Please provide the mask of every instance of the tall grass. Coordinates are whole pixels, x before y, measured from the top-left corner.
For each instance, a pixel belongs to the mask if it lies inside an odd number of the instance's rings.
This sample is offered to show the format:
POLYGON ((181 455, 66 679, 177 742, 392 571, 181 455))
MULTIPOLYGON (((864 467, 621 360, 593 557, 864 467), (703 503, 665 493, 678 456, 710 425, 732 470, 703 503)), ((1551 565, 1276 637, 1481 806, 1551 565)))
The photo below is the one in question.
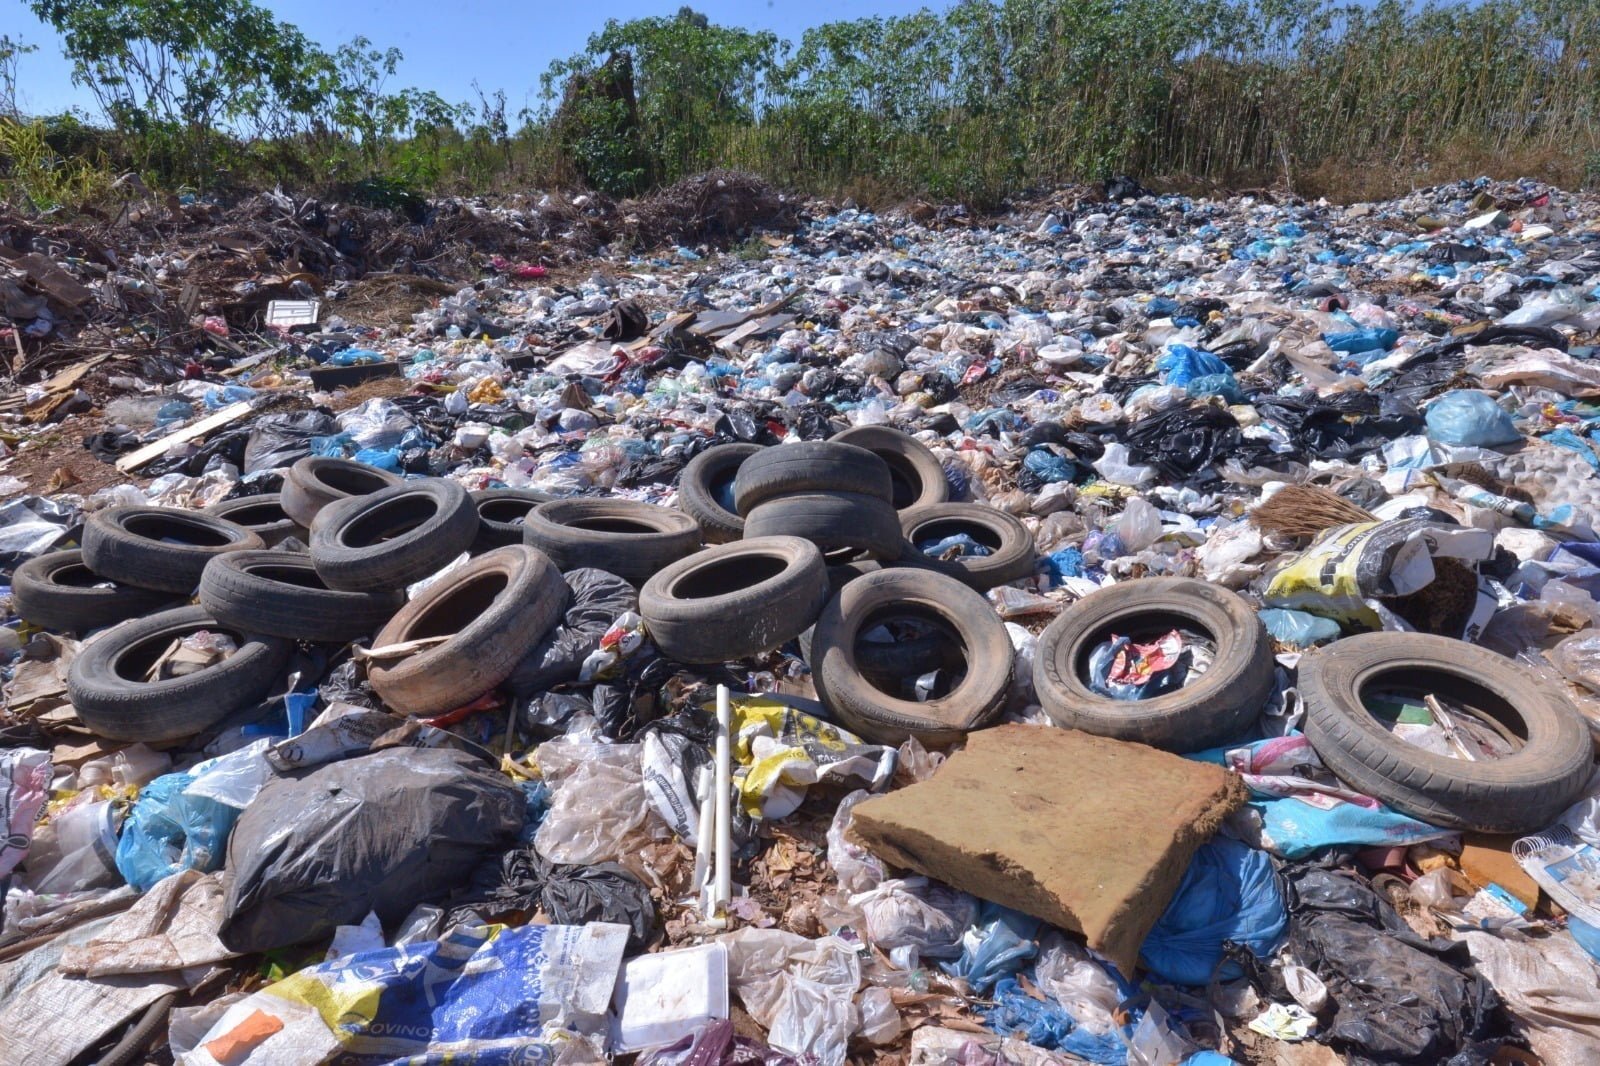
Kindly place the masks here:
MULTIPOLYGON (((146 181, 337 183, 378 175, 430 191, 465 192, 571 183, 581 177, 619 193, 719 166, 752 170, 796 190, 892 199, 919 195, 988 204, 1025 189, 1122 173, 1196 187, 1279 185, 1308 193, 1357 198, 1492 169, 1505 177, 1520 172, 1573 186, 1600 178, 1600 0, 1506 0, 1416 5, 1395 0, 1344 7, 1326 0, 961 0, 945 12, 824 24, 793 43, 706 23, 695 15, 608 25, 586 53, 554 64, 544 80, 549 106, 512 130, 500 95, 483 98, 476 121, 464 106, 401 137, 317 132, 253 142, 218 136, 206 174, 183 173, 148 135, 120 129, 110 164, 144 169, 146 181), (596 70, 614 50, 630 52, 638 105, 591 107, 605 119, 585 126, 581 110, 560 107, 571 77, 596 70), (615 180, 582 165, 583 153, 612 163, 615 180)), ((34 187, 88 179, 69 168, 77 150, 52 135, 59 161, 50 164, 13 128, 24 155, 0 145, 0 183, 25 171, 34 187)))

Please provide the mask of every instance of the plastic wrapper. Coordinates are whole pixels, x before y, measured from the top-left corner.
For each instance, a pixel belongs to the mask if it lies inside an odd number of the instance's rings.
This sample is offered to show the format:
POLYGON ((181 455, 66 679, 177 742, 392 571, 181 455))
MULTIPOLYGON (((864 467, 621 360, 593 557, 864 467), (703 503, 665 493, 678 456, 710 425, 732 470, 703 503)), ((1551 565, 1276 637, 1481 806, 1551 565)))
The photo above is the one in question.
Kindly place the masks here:
MULTIPOLYGON (((820 783, 851 785, 878 791, 893 777, 897 754, 893 747, 869 744, 850 732, 773 699, 740 695, 732 700, 733 747, 740 804, 748 817, 772 820, 785 818, 799 807, 811 786, 820 783)), ((714 706, 703 709, 714 713, 714 706)))
POLYGON ((991 902, 983 902, 976 922, 963 934, 960 957, 953 962, 940 963, 940 968, 951 975, 965 980, 973 992, 981 995, 990 991, 1001 978, 1014 974, 1037 955, 1043 923, 1039 920, 991 902))
POLYGON ((1086 947, 1052 930, 1041 939, 1033 977, 1036 986, 1062 1006, 1080 1028, 1095 1034, 1108 1034, 1118 1028, 1113 1012, 1135 991, 1108 964, 1095 958, 1086 947))
POLYGON ((1600 693, 1600 631, 1588 629, 1563 639, 1548 652, 1549 660, 1568 680, 1583 686, 1593 692, 1600 693))

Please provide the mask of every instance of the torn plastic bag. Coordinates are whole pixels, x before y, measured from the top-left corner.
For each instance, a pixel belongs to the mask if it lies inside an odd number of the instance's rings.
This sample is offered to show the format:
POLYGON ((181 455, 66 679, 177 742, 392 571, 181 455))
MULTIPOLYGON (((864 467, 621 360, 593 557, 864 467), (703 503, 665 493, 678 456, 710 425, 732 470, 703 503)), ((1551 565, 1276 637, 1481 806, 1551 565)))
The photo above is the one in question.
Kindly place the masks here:
POLYGON ((1328 397, 1261 396, 1253 403, 1263 419, 1287 431, 1295 444, 1297 456, 1312 459, 1356 458, 1381 449, 1393 439, 1421 432, 1424 420, 1416 408, 1402 397, 1361 392, 1344 392, 1328 397))
POLYGON ((1193 482, 1202 484, 1219 478, 1213 467, 1225 459, 1236 458, 1249 467, 1271 457, 1270 449, 1260 442, 1245 440, 1233 415, 1223 408, 1204 404, 1171 408, 1146 416, 1129 427, 1124 437, 1135 462, 1150 465, 1170 481, 1181 483, 1193 482))
POLYGON ((1179 985, 1204 986, 1217 976, 1230 981, 1243 975, 1235 963, 1223 963, 1223 942, 1245 945, 1259 957, 1269 957, 1280 945, 1289 919, 1270 858, 1263 852, 1226 837, 1217 837, 1197 849, 1170 903, 1145 938, 1140 955, 1141 962, 1159 978, 1179 985))
POLYGON ((50 752, 25 747, 0 750, 0 829, 4 829, 4 836, 0 838, 0 882, 27 856, 37 819, 48 797, 52 773, 50 752))
MULTIPOLYGON (((1386 901, 1355 877, 1317 867, 1287 865, 1283 870, 1291 917, 1288 946, 1294 957, 1325 982, 1333 1008, 1316 1038, 1343 1055, 1382 1062, 1442 1063, 1466 1047, 1504 1032, 1499 999, 1487 980, 1473 969, 1467 945, 1442 939, 1426 940, 1417 935, 1386 901)), ((1265 998, 1286 1003, 1287 989, 1268 989, 1265 998)), ((1500 1041, 1496 1040, 1471 1061, 1485 1061, 1500 1041)))
POLYGON ((628 938, 626 927, 597 923, 581 927, 537 924, 518 928, 470 926, 451 929, 441 938, 349 956, 301 970, 231 1006, 177 1066, 274 1066, 285 1063, 394 1061, 499 1063, 552 1061, 576 1039, 587 1039, 591 1046, 576 1061, 602 1059, 607 1013, 628 938))
POLYGON ((924 877, 885 880, 870 890, 849 897, 849 905, 863 914, 868 939, 886 954, 898 948, 914 947, 921 958, 952 958, 960 955, 964 933, 977 920, 978 902, 975 897, 924 877))
POLYGON ((1467 944, 1475 967, 1493 986, 1533 1050, 1546 1064, 1600 1062, 1600 979, 1595 964, 1572 937, 1558 933, 1537 939, 1503 936, 1476 930, 1464 930, 1451 935, 1467 944))
POLYGON ((887 876, 884 864, 869 850, 851 841, 847 835, 851 812, 855 806, 874 795, 866 790, 857 790, 846 795, 839 803, 827 834, 827 859, 836 876, 840 890, 849 893, 858 893, 867 891, 881 883, 887 876))
POLYGON ((643 874, 639 851, 652 840, 659 823, 645 793, 638 744, 615 744, 557 739, 539 746, 533 758, 552 790, 550 807, 534 838, 538 853, 553 863, 573 865, 618 862, 636 874, 643 874))
POLYGON ((1136 994, 1137 989, 1119 974, 1113 966, 1095 956, 1083 945, 1057 931, 1051 931, 1042 938, 1032 977, 1034 984, 1063 1007, 1080 1027, 1097 1034, 1108 1034, 1119 1028, 1115 1014, 1121 1004, 1136 994))
POLYGON ((628 612, 637 610, 638 596, 633 586, 618 576, 599 569, 581 568, 563 574, 571 595, 563 617, 518 664, 505 685, 516 694, 536 693, 578 679, 584 660, 599 647, 600 640, 617 618, 628 612))
POLYGON ((280 771, 304 770, 353 755, 396 747, 435 748, 452 748, 474 756, 486 762, 493 762, 493 757, 487 750, 464 738, 411 717, 404 717, 351 704, 334 702, 304 732, 267 748, 262 757, 267 764, 280 771))
POLYGON ((497 853, 513 843, 523 825, 526 804, 522 791, 476 756, 446 748, 402 748, 382 750, 292 773, 269 782, 239 820, 229 841, 227 915, 220 934, 224 943, 239 951, 269 950, 330 936, 335 926, 359 924, 370 910, 387 925, 400 921, 417 903, 438 900, 487 854, 497 853))
POLYGON ((628 954, 637 954, 649 946, 656 924, 656 911, 648 886, 617 864, 605 863, 588 866, 571 866, 549 863, 531 845, 515 848, 499 858, 487 858, 470 874, 467 885, 452 896, 445 926, 494 923, 515 915, 520 925, 541 909, 555 924, 582 925, 599 921, 629 927, 628 954))
POLYGON ((358 450, 374 449, 387 451, 400 446, 408 431, 415 429, 415 422, 407 412, 397 404, 385 398, 373 398, 337 416, 337 424, 341 432, 349 435, 358 450))
POLYGON ((317 409, 289 413, 264 415, 256 420, 252 426, 244 449, 242 471, 247 474, 286 467, 311 454, 311 439, 338 433, 338 424, 332 415, 317 409))
POLYGON ((238 809, 202 796, 186 794, 185 789, 197 779, 193 773, 177 773, 157 778, 141 790, 123 827, 116 851, 116 867, 130 885, 145 892, 158 882, 185 869, 209 872, 222 868, 228 837, 241 813, 238 809))
POLYGON ((752 1018, 767 1028, 772 1046, 797 1055, 812 1055, 820 1066, 843 1066, 850 1035, 858 1028, 859 1012, 853 1000, 860 981, 860 963, 854 950, 844 941, 832 936, 813 940, 783 930, 747 928, 716 938, 727 947, 730 986, 752 1018))

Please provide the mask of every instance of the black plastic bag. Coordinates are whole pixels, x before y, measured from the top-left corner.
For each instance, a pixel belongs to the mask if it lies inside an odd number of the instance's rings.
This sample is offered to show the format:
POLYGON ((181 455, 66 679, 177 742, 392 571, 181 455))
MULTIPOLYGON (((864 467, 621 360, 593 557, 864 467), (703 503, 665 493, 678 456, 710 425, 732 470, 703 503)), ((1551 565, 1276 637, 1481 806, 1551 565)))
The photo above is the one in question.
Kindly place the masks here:
POLYGON ((626 953, 635 954, 647 948, 656 927, 656 910, 648 886, 615 862, 587 866, 554 864, 539 855, 531 843, 510 851, 498 860, 486 860, 473 871, 467 887, 453 898, 445 923, 446 927, 467 921, 493 921, 515 914, 528 914, 542 908, 554 923, 575 925, 602 922, 626 925, 631 929, 626 953))
POLYGON ((236 823, 228 842, 226 914, 218 936, 231 949, 243 952, 266 951, 328 937, 339 924, 358 924, 371 911, 387 926, 399 922, 417 904, 442 899, 466 871, 514 842, 524 823, 527 803, 521 790, 481 759, 457 749, 397 747, 330 763, 270 780, 236 823))
POLYGON ((1331 1003, 1317 1038, 1346 1056, 1347 1063, 1450 1063, 1454 1066, 1486 1062, 1507 1029, 1496 992, 1473 968, 1465 942, 1420 938, 1378 893, 1353 876, 1309 865, 1283 868, 1291 919, 1288 946, 1297 960, 1317 974, 1327 986, 1331 1003))
POLYGON ((621 614, 638 609, 638 594, 631 584, 614 574, 593 568, 579 568, 563 574, 572 595, 563 618, 519 663, 505 684, 511 692, 522 695, 543 691, 565 682, 577 681, 584 659, 598 647, 600 638, 621 614))
POLYGON ((266 415, 258 419, 251 428, 244 450, 242 469, 246 474, 286 467, 311 454, 311 439, 335 435, 340 431, 334 416, 318 410, 307 410, 298 412, 266 415))
POLYGON ((1203 484, 1218 478, 1214 465, 1236 456, 1248 466, 1257 465, 1262 447, 1244 439, 1235 418, 1225 409, 1206 404, 1168 409, 1148 416, 1130 426, 1125 437, 1135 462, 1154 466, 1169 481, 1203 484))

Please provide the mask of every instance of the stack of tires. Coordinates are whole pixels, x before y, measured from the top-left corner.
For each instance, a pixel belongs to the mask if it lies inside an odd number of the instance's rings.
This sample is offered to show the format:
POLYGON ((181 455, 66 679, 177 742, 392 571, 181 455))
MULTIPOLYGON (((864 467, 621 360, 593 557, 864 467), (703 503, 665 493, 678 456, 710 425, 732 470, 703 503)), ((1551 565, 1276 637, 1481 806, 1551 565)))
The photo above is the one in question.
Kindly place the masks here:
POLYGON ((948 503, 948 482, 935 455, 899 430, 876 426, 851 429, 826 442, 806 442, 769 447, 733 443, 709 448, 686 465, 679 483, 679 505, 698 522, 706 541, 719 544, 660 572, 641 593, 641 612, 653 637, 665 653, 688 662, 715 662, 754 654, 798 636, 819 696, 834 718, 868 739, 896 744, 913 735, 927 743, 946 743, 992 720, 1000 712, 1012 678, 1012 648, 1005 627, 980 591, 1033 574, 1033 538, 1017 519, 985 506, 948 503), (945 538, 963 533, 990 553, 948 560, 922 555, 917 538, 945 538))

